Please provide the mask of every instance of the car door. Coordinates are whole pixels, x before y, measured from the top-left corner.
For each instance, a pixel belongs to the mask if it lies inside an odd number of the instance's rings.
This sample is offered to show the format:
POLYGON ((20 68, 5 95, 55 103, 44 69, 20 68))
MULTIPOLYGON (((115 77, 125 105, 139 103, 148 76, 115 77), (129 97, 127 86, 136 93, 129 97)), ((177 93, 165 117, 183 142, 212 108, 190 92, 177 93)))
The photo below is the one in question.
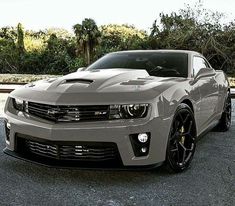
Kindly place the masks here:
MULTIPOLYGON (((218 95, 219 95, 218 90, 218 85, 215 79, 215 75, 213 76, 208 76, 199 78, 196 82, 196 86, 198 87, 200 95, 200 101, 198 105, 199 114, 198 117, 199 127, 202 131, 207 128, 209 124, 213 121, 213 117, 216 116, 217 111, 218 95)), ((195 77, 200 70, 201 69, 210 67, 209 63, 202 57, 200 56, 194 56, 193 59, 193 76, 195 77)))

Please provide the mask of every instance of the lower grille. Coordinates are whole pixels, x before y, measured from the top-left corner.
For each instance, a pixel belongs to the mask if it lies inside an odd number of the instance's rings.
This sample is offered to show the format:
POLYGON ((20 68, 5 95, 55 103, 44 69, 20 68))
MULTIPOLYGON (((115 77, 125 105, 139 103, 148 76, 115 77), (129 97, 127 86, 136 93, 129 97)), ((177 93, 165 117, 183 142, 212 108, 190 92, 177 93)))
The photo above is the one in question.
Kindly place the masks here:
POLYGON ((106 146, 98 147, 86 145, 82 145, 82 143, 78 143, 75 145, 61 145, 45 144, 37 142, 26 140, 25 143, 26 149, 31 153, 52 158, 62 159, 67 160, 96 160, 103 161, 113 159, 115 158, 117 152, 115 148, 110 146, 106 146))
POLYGON ((17 152, 32 157, 32 155, 46 159, 54 160, 58 161, 87 162, 115 162, 115 161, 120 163, 120 158, 117 146, 115 143, 101 142, 103 143, 97 142, 43 142, 27 136, 27 137, 22 138, 22 134, 21 137, 17 136, 17 152))

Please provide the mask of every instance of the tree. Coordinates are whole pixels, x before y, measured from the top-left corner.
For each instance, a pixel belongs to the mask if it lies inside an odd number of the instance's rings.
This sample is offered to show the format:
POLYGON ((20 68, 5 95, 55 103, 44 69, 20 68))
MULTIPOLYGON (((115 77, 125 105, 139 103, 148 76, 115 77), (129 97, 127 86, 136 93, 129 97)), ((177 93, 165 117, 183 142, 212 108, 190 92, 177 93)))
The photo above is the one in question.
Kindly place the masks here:
POLYGON ((24 34, 23 27, 21 23, 20 22, 17 26, 17 46, 19 54, 23 54, 25 52, 24 39, 24 34))
POLYGON ((0 38, 10 41, 14 43, 15 39, 16 41, 17 35, 17 30, 16 32, 15 28, 11 27, 4 27, 0 28, 0 38))
POLYGON ((17 32, 15 28, 11 27, 2 27, 4 28, 0 28, 0 73, 14 73, 18 72, 18 55, 15 42, 17 38, 17 32))
POLYGON ((82 21, 82 24, 77 24, 73 26, 73 27, 76 37, 78 45, 78 51, 82 48, 83 53, 85 56, 87 64, 89 65, 93 56, 93 53, 95 48, 99 41, 100 33, 100 32, 94 20, 92 19, 87 19, 87 18, 82 21))
POLYGON ((16 44, 18 56, 18 61, 17 66, 19 71, 22 72, 23 72, 24 56, 25 52, 24 37, 24 32, 23 27, 21 23, 18 23, 17 28, 17 40, 16 44))
POLYGON ((181 9, 177 12, 173 12, 169 14, 161 13, 158 19, 154 22, 149 39, 149 48, 154 49, 181 49, 192 50, 197 51, 203 54, 210 62, 215 69, 221 69, 227 72, 234 68, 233 58, 234 54, 234 43, 233 26, 223 27, 222 21, 224 14, 204 9, 200 0, 192 7, 187 4, 185 9, 181 9))
POLYGON ((100 50, 103 50, 100 52, 102 56, 105 53, 112 52, 110 51, 126 50, 139 49, 143 49, 144 46, 142 45, 147 37, 147 35, 145 31, 139 30, 132 25, 127 25, 125 24, 121 25, 113 24, 108 24, 110 25, 105 25, 100 27, 101 33, 101 42, 100 46, 101 46, 100 50))
POLYGON ((144 49, 181 49, 194 50, 204 54, 214 68, 224 70, 227 74, 235 76, 235 20, 227 23, 223 20, 224 15, 218 12, 214 12, 203 8, 202 2, 200 0, 193 6, 188 5, 178 11, 170 13, 161 13, 154 22, 149 33, 138 29, 132 25, 119 25, 115 24, 103 25, 98 28, 94 20, 90 19, 84 19, 81 24, 77 24, 73 27, 75 34, 74 35, 63 29, 55 28, 37 31, 24 30, 20 23, 15 27, 6 27, 0 28, 0 73, 35 73, 65 74, 72 71, 76 71, 78 67, 81 67, 86 65, 107 53, 121 50, 144 49))

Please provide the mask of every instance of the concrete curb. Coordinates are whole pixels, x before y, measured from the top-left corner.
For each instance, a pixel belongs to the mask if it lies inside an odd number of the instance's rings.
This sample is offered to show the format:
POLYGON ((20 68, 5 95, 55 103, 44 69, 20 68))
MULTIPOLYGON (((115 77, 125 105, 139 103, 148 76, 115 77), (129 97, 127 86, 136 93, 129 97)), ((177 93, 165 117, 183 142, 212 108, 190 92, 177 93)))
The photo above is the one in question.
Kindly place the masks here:
POLYGON ((15 90, 13 89, 0 89, 0 93, 9 93, 15 90))
POLYGON ((13 91, 19 87, 24 85, 26 84, 13 84, 15 83, 11 84, 3 83, 1 84, 0 82, 0 93, 9 93, 13 91))
POLYGON ((234 98, 235 98, 235 88, 231 88, 230 92, 231 90, 231 97, 234 98))

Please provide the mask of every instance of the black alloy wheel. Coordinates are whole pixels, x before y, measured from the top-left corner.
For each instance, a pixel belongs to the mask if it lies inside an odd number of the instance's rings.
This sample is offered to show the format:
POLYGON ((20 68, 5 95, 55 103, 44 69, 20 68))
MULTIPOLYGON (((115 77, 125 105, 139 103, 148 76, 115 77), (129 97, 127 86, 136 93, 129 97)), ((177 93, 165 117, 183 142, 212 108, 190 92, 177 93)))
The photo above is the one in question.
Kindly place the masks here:
POLYGON ((181 172, 188 168, 193 158, 196 146, 196 128, 194 116, 192 111, 188 105, 182 103, 178 107, 174 116, 169 136, 167 150, 166 158, 167 164, 172 171, 176 172, 181 172))

